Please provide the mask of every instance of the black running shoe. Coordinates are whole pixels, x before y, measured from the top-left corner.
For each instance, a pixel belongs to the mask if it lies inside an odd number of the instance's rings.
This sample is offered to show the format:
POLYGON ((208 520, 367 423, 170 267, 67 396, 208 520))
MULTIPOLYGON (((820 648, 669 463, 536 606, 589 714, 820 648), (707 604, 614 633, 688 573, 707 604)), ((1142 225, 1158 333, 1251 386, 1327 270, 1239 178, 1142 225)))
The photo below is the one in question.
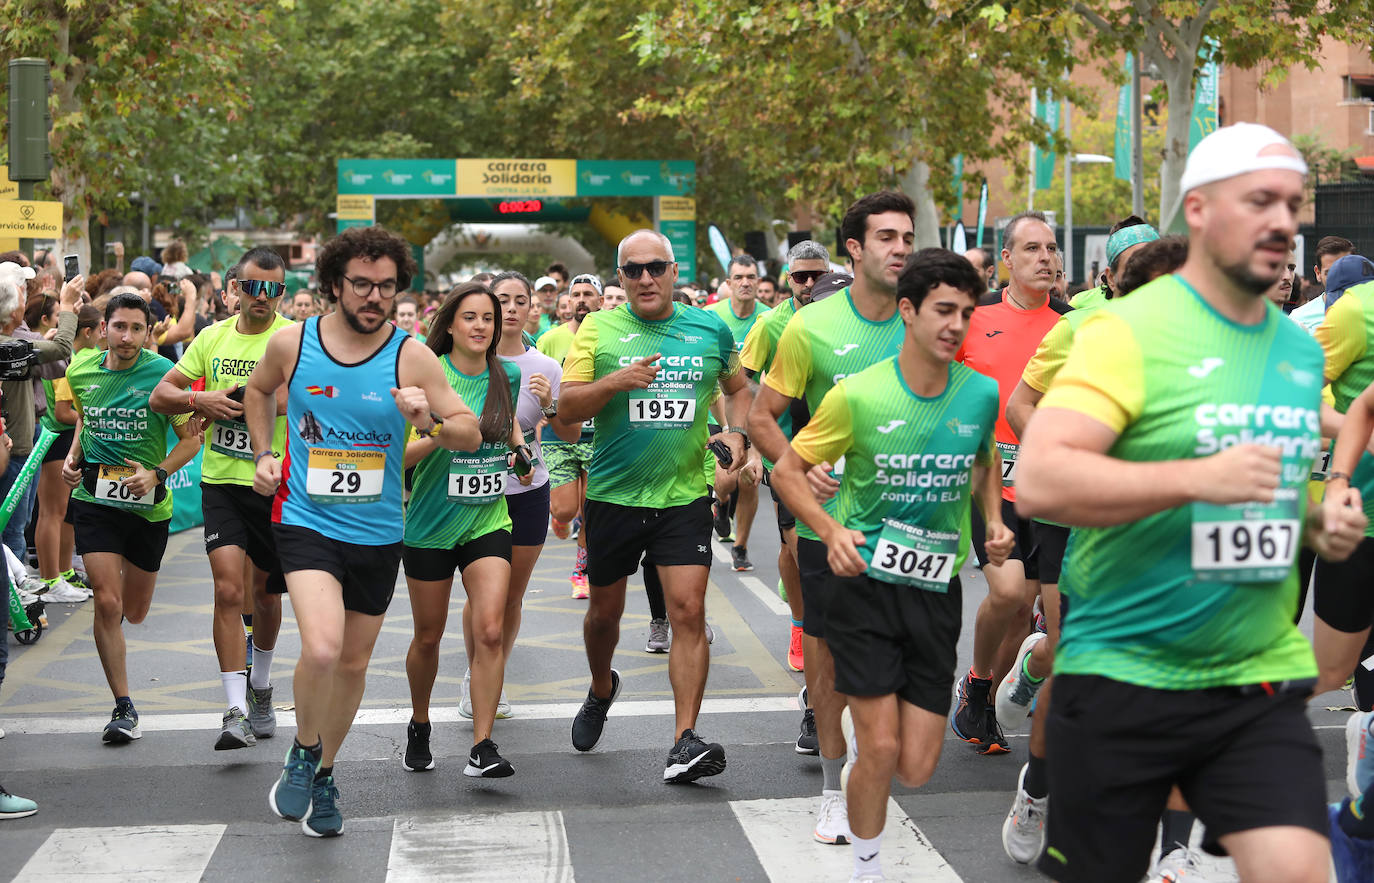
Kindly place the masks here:
POLYGON ((748 551, 746 547, 735 544, 732 548, 732 569, 737 572, 743 572, 752 571, 754 568, 748 557, 748 551))
POLYGON ((512 776, 514 772, 513 766, 499 755, 496 745, 489 737, 473 746, 463 772, 467 777, 499 778, 512 776))
POLYGON ((1009 745, 997 720, 994 708, 990 703, 987 708, 985 730, 987 734, 983 747, 978 751, 982 754, 1009 753, 1009 745))
POLYGON ((990 679, 973 678, 968 673, 956 684, 956 696, 958 703, 954 713, 950 718, 951 729, 959 739, 980 746, 985 745, 988 739, 987 726, 987 710, 991 707, 988 699, 992 683, 990 679))
POLYGON ((691 782, 703 777, 716 775, 724 771, 726 764, 725 754, 722 746, 716 743, 706 743, 691 729, 685 729, 669 753, 664 773, 664 783, 684 783, 691 782))
POLYGON ((795 744, 795 750, 797 754, 815 756, 819 755, 819 744, 813 709, 805 709, 801 720, 800 731, 795 744))
POLYGON ((621 690, 622 682, 618 671, 612 669, 612 690, 610 696, 605 699, 597 698, 590 687, 586 699, 574 719, 571 732, 573 747, 579 751, 590 751, 596 746, 602 734, 607 712, 618 696, 621 690))
POLYGON ((728 542, 732 540, 731 527, 730 519, 725 505, 718 502, 713 505, 713 526, 719 538, 719 542, 728 542))
POLYGON ((418 723, 411 719, 407 727, 407 742, 403 762, 404 768, 409 771, 424 771, 433 770, 435 763, 430 748, 431 722, 418 723))
POLYGON ((131 702, 117 702, 109 722, 105 727, 102 736, 103 742, 111 744, 125 744, 142 737, 138 714, 131 702))

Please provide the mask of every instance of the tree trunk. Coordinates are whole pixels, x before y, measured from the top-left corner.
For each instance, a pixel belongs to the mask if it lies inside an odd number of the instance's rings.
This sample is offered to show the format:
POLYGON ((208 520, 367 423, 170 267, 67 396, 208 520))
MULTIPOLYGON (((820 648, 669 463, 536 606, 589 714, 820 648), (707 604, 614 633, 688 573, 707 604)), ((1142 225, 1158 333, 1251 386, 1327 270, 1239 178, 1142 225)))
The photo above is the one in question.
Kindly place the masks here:
POLYGON ((1181 52, 1161 66, 1168 93, 1168 113, 1161 174, 1159 228, 1163 232, 1187 232, 1182 216, 1180 182, 1189 151, 1189 139, 1194 96, 1193 77, 1197 58, 1196 47, 1192 53, 1181 52))
MULTIPOLYGON (((49 183, 52 193, 63 205, 64 224, 59 246, 62 254, 78 254, 81 267, 92 268, 89 229, 90 213, 86 201, 87 180, 84 174, 69 169, 60 158, 71 156, 72 151, 63 151, 64 134, 60 131, 50 136, 50 151, 55 160, 49 183)), ((69 59, 67 67, 55 85, 57 104, 54 118, 59 119, 82 110, 75 94, 86 76, 87 64, 69 54, 71 20, 69 14, 64 12, 58 24, 56 39, 58 54, 69 59)))
POLYGON ((913 200, 916 206, 915 225, 915 248, 939 247, 939 214, 929 182, 930 168, 926 162, 918 160, 899 179, 901 190, 913 200))

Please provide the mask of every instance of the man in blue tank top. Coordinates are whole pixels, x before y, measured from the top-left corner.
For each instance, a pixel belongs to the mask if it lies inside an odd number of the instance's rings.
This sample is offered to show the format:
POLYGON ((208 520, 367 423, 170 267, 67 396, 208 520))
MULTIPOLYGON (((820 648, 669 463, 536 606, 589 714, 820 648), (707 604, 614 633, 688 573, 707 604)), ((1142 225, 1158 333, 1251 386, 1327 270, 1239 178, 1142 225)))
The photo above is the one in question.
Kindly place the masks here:
POLYGON ((316 264, 321 290, 338 309, 275 334, 248 381, 244 408, 255 464, 254 490, 272 496, 273 531, 302 641, 293 687, 298 732, 268 802, 280 817, 300 821, 307 836, 326 837, 342 834, 332 762, 350 727, 362 696, 366 669, 397 579, 403 532, 402 489, 403 455, 408 423, 447 449, 474 451, 482 441, 476 417, 451 388, 436 357, 429 349, 385 320, 398 291, 407 288, 417 269, 406 240, 377 227, 351 228, 325 245, 316 264), (271 449, 279 389, 286 386, 286 449, 280 461, 271 449))

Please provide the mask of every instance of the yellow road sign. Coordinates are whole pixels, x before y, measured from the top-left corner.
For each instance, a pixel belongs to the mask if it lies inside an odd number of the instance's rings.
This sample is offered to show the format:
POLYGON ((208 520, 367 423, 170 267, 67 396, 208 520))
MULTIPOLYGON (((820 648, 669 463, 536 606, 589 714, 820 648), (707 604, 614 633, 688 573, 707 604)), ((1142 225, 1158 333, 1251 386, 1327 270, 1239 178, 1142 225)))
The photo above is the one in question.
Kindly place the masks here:
POLYGON ((0 237, 29 238, 61 238, 63 221, 63 205, 57 201, 15 200, 0 200, 0 237))

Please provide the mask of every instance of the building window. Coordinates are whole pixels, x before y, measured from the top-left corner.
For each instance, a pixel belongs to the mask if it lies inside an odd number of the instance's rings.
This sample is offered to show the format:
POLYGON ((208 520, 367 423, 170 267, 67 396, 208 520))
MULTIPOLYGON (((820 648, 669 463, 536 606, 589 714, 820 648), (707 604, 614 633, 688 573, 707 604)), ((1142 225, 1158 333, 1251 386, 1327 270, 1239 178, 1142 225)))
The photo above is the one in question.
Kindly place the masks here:
POLYGON ((1347 75, 1342 77, 1343 94, 1342 100, 1346 102, 1363 102, 1374 103, 1374 75, 1347 75))

